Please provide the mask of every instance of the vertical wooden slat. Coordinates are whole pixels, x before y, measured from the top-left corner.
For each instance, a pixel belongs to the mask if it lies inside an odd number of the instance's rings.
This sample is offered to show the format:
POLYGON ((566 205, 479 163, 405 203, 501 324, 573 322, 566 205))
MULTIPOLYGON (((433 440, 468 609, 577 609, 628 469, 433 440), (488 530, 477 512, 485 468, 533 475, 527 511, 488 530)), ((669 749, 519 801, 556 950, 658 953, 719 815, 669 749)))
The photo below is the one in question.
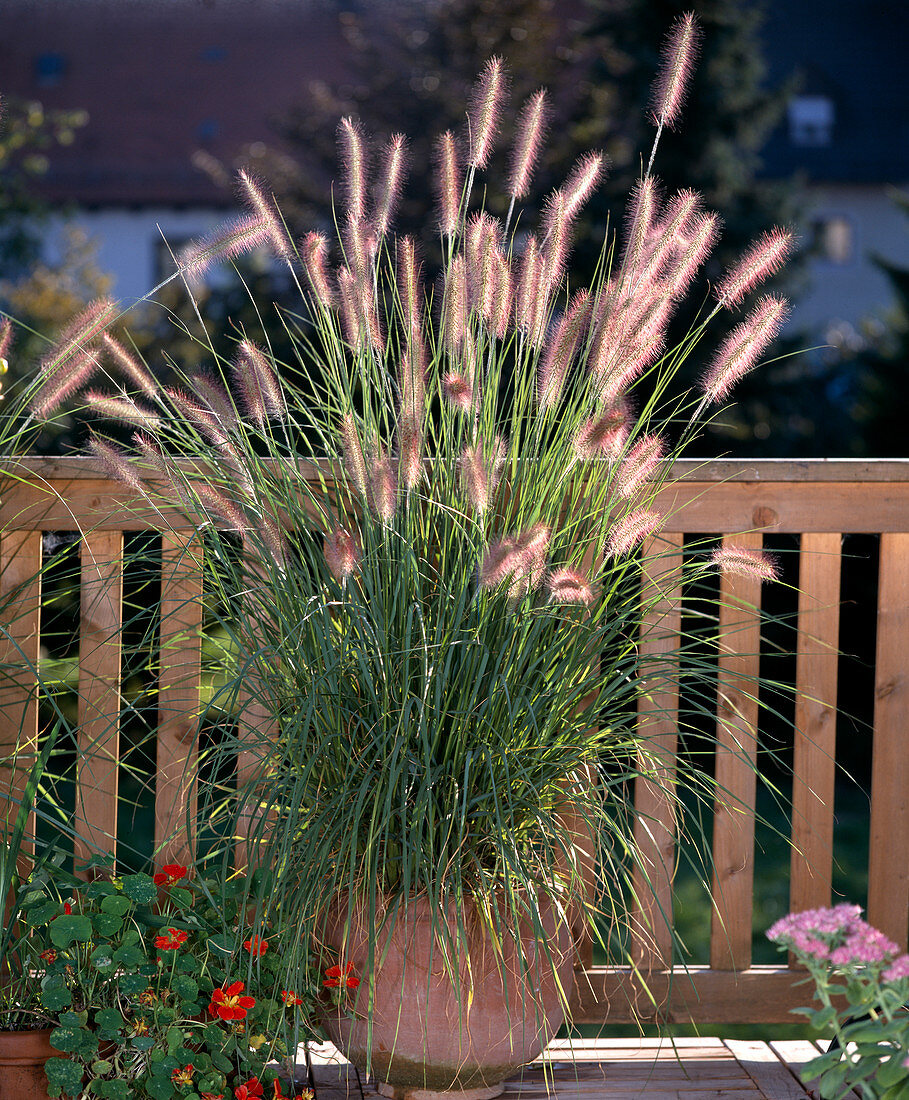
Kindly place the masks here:
POLYGON ((909 648, 909 533, 893 533, 881 535, 877 630, 869 867, 868 920, 906 950, 909 915, 909 672, 906 667, 909 648))
POLYGON ((647 682, 645 694, 639 700, 637 728, 645 750, 638 755, 642 774, 635 779, 635 843, 643 865, 634 868, 634 892, 637 903, 631 912, 632 958, 642 970, 662 969, 672 964, 672 882, 676 844, 675 788, 679 699, 678 680, 681 605, 682 534, 665 533, 644 547, 642 569, 642 600, 644 607, 641 626, 640 653, 647 682))
MULTIPOLYGON (((38 751, 37 671, 38 667, 41 589, 42 534, 38 531, 7 531, 0 536, 0 608, 2 612, 2 630, 0 634, 0 824, 10 825, 15 821, 29 772, 33 765, 38 751)), ((33 836, 34 820, 33 816, 26 831, 33 836)), ((31 840, 22 845, 25 851, 32 851, 31 840)))
POLYGON ((159 639, 158 711, 155 814, 155 861, 158 866, 171 862, 188 865, 192 862, 196 838, 187 834, 187 822, 195 819, 197 792, 198 739, 197 731, 200 699, 202 603, 202 546, 191 532, 169 532, 162 535, 161 597, 159 639))
MULTIPOLYGON (((710 961, 712 968, 742 970, 750 967, 752 927, 756 742, 760 631, 760 579, 723 573, 720 586, 717 733, 715 776, 717 786, 713 835, 713 868, 710 961)), ((723 548, 761 549, 762 539, 758 532, 724 537, 723 548)))
POLYGON ((839 613, 841 536, 837 534, 809 534, 802 535, 800 558, 792 812, 792 836, 790 910, 795 911, 829 906, 831 902, 839 613))
POLYGON ((77 833, 74 851, 77 865, 99 850, 114 853, 116 849, 119 740, 122 604, 123 536, 120 531, 95 531, 84 535, 81 545, 81 614, 79 650, 78 751, 74 823, 77 833))

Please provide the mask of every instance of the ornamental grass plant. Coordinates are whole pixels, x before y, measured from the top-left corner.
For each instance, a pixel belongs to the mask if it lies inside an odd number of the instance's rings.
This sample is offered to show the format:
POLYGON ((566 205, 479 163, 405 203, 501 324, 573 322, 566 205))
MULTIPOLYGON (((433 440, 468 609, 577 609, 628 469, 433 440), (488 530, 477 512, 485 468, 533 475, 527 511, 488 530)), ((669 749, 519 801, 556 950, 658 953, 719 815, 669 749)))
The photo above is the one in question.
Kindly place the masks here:
MULTIPOLYGON (((441 134, 433 167, 442 271, 429 278, 414 239, 394 234, 395 208, 406 182, 407 140, 396 133, 378 150, 354 118, 338 127, 343 166, 331 235, 321 227, 293 240, 266 183, 240 173, 243 216, 175 257, 188 293, 208 267, 262 246, 288 267, 300 290, 300 309, 262 317, 293 345, 293 359, 281 362, 238 330, 232 359, 218 357, 200 318, 196 339, 210 350, 209 368, 189 376, 133 355, 115 302, 94 302, 45 357, 31 408, 40 419, 77 400, 96 421, 89 449, 167 526, 191 523, 222 648, 226 678, 210 705, 233 715, 200 791, 200 820, 248 840, 249 857, 270 867, 285 911, 297 913, 299 952, 320 937, 327 911, 364 905, 375 934, 361 970, 359 1011, 369 1014, 372 976, 381 959, 384 928, 416 897, 429 899, 447 966, 466 937, 468 902, 498 945, 529 928, 545 955, 547 918, 600 930, 625 920, 637 855, 630 827, 629 780, 658 772, 638 706, 655 697, 669 666, 638 648, 641 619, 672 588, 722 569, 771 579, 773 562, 751 549, 706 550, 655 582, 665 516, 657 502, 678 457, 742 375, 756 365, 787 314, 783 299, 751 294, 786 259, 791 234, 772 228, 716 281, 715 295, 679 346, 665 345, 666 325, 720 233, 720 219, 691 190, 665 196, 652 170, 661 130, 677 123, 699 36, 692 16, 683 17, 668 36, 651 108, 657 136, 619 229, 607 228, 593 285, 573 287, 566 276, 575 218, 608 169, 597 151, 580 157, 532 227, 520 213, 545 136, 550 106, 544 90, 512 113, 502 63, 489 60, 474 90, 462 132, 441 134), (514 133, 504 222, 484 209, 490 153, 506 120, 514 133), (684 364, 699 360, 701 336, 720 309, 744 314, 691 388, 680 384, 684 364)), ((683 637, 679 645, 693 713, 714 716, 716 665, 683 637)), ((705 774, 693 769, 683 780, 712 802, 715 792, 705 774)))

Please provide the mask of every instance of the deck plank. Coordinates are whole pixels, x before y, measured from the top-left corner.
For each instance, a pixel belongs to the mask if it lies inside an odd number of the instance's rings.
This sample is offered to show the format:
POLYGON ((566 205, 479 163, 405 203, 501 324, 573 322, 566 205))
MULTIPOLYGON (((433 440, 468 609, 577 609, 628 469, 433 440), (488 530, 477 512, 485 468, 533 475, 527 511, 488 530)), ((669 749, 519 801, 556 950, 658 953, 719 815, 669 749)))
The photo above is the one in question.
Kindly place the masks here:
MULTIPOLYGON (((769 1044, 759 1041, 699 1037, 679 1039, 605 1039, 555 1040, 541 1057, 505 1083, 506 1100, 713 1100, 808 1100, 816 1094, 800 1084, 799 1071, 820 1049, 807 1041, 769 1044)), ((359 1100, 362 1085, 363 1100, 378 1100, 373 1082, 358 1079, 355 1069, 328 1043, 309 1047, 317 1100, 359 1100)), ((305 1085, 305 1067, 298 1065, 297 1084, 305 1085)))

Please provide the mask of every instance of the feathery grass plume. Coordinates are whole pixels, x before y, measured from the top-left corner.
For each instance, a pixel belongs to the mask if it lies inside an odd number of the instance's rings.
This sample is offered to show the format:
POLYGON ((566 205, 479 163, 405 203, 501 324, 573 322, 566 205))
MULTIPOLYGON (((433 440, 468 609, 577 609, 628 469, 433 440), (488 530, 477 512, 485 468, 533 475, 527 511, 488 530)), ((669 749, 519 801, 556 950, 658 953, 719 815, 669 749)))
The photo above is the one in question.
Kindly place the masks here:
POLYGON ((273 198, 268 195, 264 181, 255 177, 248 169, 241 169, 238 174, 240 196, 249 206, 252 212, 265 226, 270 244, 275 254, 282 259, 292 260, 295 256, 293 245, 273 198))
POLYGON ((45 418, 58 408, 90 379, 101 366, 96 349, 90 348, 83 350, 75 350, 55 372, 47 377, 29 399, 28 406, 33 415, 38 419, 45 418))
POLYGON ((446 399, 452 406, 461 411, 467 413, 472 409, 474 401, 473 386, 469 379, 457 372, 447 372, 443 379, 443 392, 446 399))
POLYGON ((115 320, 119 308, 118 303, 109 298, 100 298, 93 301, 66 326, 57 341, 39 362, 39 369, 42 375, 48 379, 59 371, 65 371, 72 360, 84 352, 93 351, 105 329, 115 320))
POLYGON ((485 168, 491 152, 498 128, 501 109, 506 90, 506 78, 501 57, 492 57, 486 63, 471 93, 468 109, 468 146, 467 165, 473 168, 485 168))
POLYGON ((497 220, 484 212, 472 214, 467 224, 466 242, 468 305, 470 310, 476 311, 488 322, 491 316, 494 287, 494 254, 502 239, 501 227, 497 220))
POLYGON ((674 298, 680 298, 686 293, 697 272, 712 250, 719 236, 720 220, 713 212, 701 215, 696 215, 687 233, 680 237, 676 255, 668 266, 665 278, 674 298))
POLYGON ((630 337, 619 347, 612 365, 604 376, 595 380, 594 389, 598 402, 602 405, 611 405, 622 397, 630 385, 661 357, 665 347, 665 339, 662 334, 649 338, 630 337))
POLYGON ((513 297, 513 283, 511 267, 507 256, 499 249, 495 249, 493 255, 494 262, 493 273, 492 314, 491 320, 495 322, 494 328, 495 336, 499 339, 504 339, 510 327, 513 297))
POLYGON ((601 415, 589 418, 582 424, 574 440, 574 450, 577 457, 585 461, 601 456, 613 461, 620 457, 627 442, 631 424, 631 411, 628 401, 619 401, 601 415))
POLYGON ((654 222, 643 250, 641 269, 643 281, 662 277, 666 266, 686 240, 701 205, 701 196, 691 189, 684 189, 675 194, 668 202, 658 221, 654 222))
POLYGON ((280 383, 274 369, 262 349, 247 339, 242 339, 238 345, 231 367, 233 375, 239 386, 247 413, 256 425, 263 426, 270 415, 284 419, 286 411, 280 383))
POLYGON ((176 264, 183 275, 197 280, 213 265, 222 261, 235 259, 257 248, 269 244, 271 239, 267 223, 259 217, 249 215, 234 220, 191 242, 176 254, 176 264))
POLYGON ((544 523, 537 523, 527 530, 518 534, 515 538, 515 544, 521 556, 522 566, 522 574, 526 578, 530 588, 535 590, 541 584, 545 573, 547 556, 551 537, 551 528, 544 523))
POLYGON ((161 422, 160 417, 151 411, 139 405, 131 398, 125 395, 114 396, 89 390, 85 397, 86 406, 97 415, 137 427, 143 427, 152 432, 158 431, 161 422))
POLYGON ((777 580, 778 570, 773 557, 760 550, 754 549, 729 546, 714 550, 709 561, 721 571, 726 573, 764 581, 777 580))
POLYGON ((646 538, 658 530, 664 518, 657 512, 642 508, 627 514, 613 526, 607 540, 607 551, 610 556, 619 557, 630 553, 646 538))
MULTIPOLYGON (((259 517, 259 524, 258 529, 250 525, 247 530, 257 531, 262 543, 275 564, 282 573, 286 571, 291 556, 288 541, 283 526, 275 516, 264 510, 259 517)), ((249 537, 244 541, 249 545, 249 537)))
POLYGON ((106 470, 114 479, 122 482, 137 492, 141 491, 141 480, 138 470, 122 450, 90 433, 88 450, 98 458, 106 470))
POLYGON ((561 568, 552 572, 547 579, 547 585, 550 595, 550 603, 561 603, 580 604, 586 607, 591 606, 595 598, 594 590, 588 577, 579 571, 571 568, 561 568))
POLYGON ((407 408, 402 408, 399 417, 397 432, 398 436, 398 452, 397 473, 398 481, 407 491, 415 488, 423 479, 423 429, 421 416, 407 408))
POLYGON ((517 285, 515 292, 515 327, 526 335, 528 340, 532 346, 538 346, 544 334, 548 304, 548 299, 543 286, 543 272, 544 260, 536 237, 531 235, 527 240, 520 264, 517 285))
POLYGON ((522 199, 527 193, 535 165, 546 134, 549 116, 548 92, 544 89, 540 89, 525 101, 518 118, 516 139, 511 154, 510 168, 506 186, 509 193, 514 199, 522 199))
POLYGON ((633 289, 636 275, 645 251, 647 239, 652 232, 654 217, 659 204, 659 182, 652 176, 648 175, 634 184, 626 212, 626 222, 625 245, 621 269, 627 292, 633 289))
POLYGON ((358 432, 352 415, 348 413, 342 416, 340 430, 343 452, 344 465, 348 475, 360 496, 365 498, 368 493, 368 477, 366 461, 358 432))
POLYGON ((379 443, 371 460, 368 483, 368 503, 375 514, 386 524, 390 522, 394 515, 397 499, 397 488, 394 465, 379 443))
POLYGON ((191 375, 189 379, 193 392, 223 424, 233 426, 237 424, 237 410, 227 390, 220 380, 208 371, 200 371, 191 375))
MULTIPOLYGON (((196 496, 203 509, 205 514, 212 512, 219 516, 226 529, 239 533, 250 530, 251 526, 250 520, 236 502, 225 493, 209 483, 199 480, 193 480, 190 484, 192 493, 196 496)), ((189 502, 192 507, 195 503, 190 495, 189 502)))
MULTIPOLYGON (((176 388, 167 388, 164 392, 179 414, 192 424, 200 433, 218 448, 231 448, 228 431, 219 415, 198 402, 195 393, 191 396, 176 388)), ((231 419, 236 420, 235 416, 231 419)))
POLYGON ((6 362, 12 345, 13 339, 12 324, 9 318, 5 318, 0 325, 0 360, 6 362))
POLYGON ((374 224, 376 235, 380 238, 387 234, 393 221, 400 198, 408 158, 406 137, 401 133, 393 134, 383 149, 382 170, 375 207, 374 224))
POLYGON ((490 450, 481 438, 474 444, 468 445, 462 452, 458 461, 458 466, 462 488, 471 506, 477 514, 482 515, 488 510, 491 498, 497 488, 506 456, 505 444, 499 435, 493 439, 490 450))
POLYGON ((421 280, 422 265, 418 259, 416 239, 408 235, 397 241, 397 286, 402 302, 402 310, 405 327, 412 332, 419 332, 422 325, 421 305, 423 300, 421 280))
POLYGON ((361 555, 359 540, 355 533, 344 527, 337 527, 329 534, 324 537, 323 550, 326 565, 337 582, 343 586, 347 579, 357 571, 361 555))
POLYGON ((565 197, 568 216, 574 218, 587 201, 606 172, 606 160, 602 153, 589 152, 577 160, 561 189, 565 197))
POLYGON ((154 399, 158 396, 159 388, 157 382, 144 366, 129 353, 126 348, 106 331, 102 337, 102 347, 108 354, 122 374, 149 397, 154 399))
POLYGON ((513 537, 505 536, 491 540, 481 559, 478 574, 478 580, 481 587, 494 589, 522 568, 522 557, 513 537))
POLYGON ((454 236, 458 231, 460 205, 463 185, 455 135, 449 130, 440 135, 436 143, 436 173, 435 177, 439 212, 439 224, 441 232, 448 236, 454 236))
POLYGON ((558 402, 561 396, 569 368, 586 335, 592 305, 589 290, 578 290, 573 296, 568 307, 546 343, 538 368, 538 399, 540 407, 544 409, 558 402))
POLYGON ((561 283, 569 251, 572 219, 568 206, 568 202, 564 190, 556 190, 547 197, 544 207, 542 223, 543 245, 543 260, 540 283, 547 300, 551 291, 561 283))
POLYGON ((365 144, 360 122, 347 115, 341 121, 338 128, 338 137, 344 169, 344 187, 347 204, 347 216, 356 222, 365 218, 368 168, 365 144))
POLYGON ((359 284, 363 285, 367 293, 372 294, 374 283, 372 268, 377 242, 370 225, 364 218, 355 218, 350 214, 345 221, 344 235, 345 247, 345 259, 355 275, 359 284))
POLYGON ((779 227, 775 227, 760 236, 733 267, 726 272, 716 288, 716 297, 721 305, 730 308, 740 303, 753 288, 770 276, 778 272, 791 252, 794 242, 793 234, 779 227))
POLYGON ((339 289, 340 311, 343 332, 346 340, 352 349, 356 349, 360 346, 364 331, 359 305, 359 297, 355 277, 348 267, 343 265, 338 268, 336 275, 339 289))
POLYGON ((662 50, 661 65, 653 89, 651 117, 655 125, 673 127, 681 112, 690 78, 698 55, 701 32, 696 22, 694 13, 690 12, 677 17, 667 37, 662 50))
POLYGON ((304 268, 311 288, 316 299, 323 309, 330 310, 336 306, 335 295, 331 287, 327 268, 328 242, 324 235, 315 231, 311 231, 306 234, 301 243, 301 249, 304 268))
POLYGON ((762 352, 777 335, 789 311, 788 302, 784 299, 764 294, 747 317, 731 331, 719 348, 713 361, 699 384, 707 401, 717 401, 725 398, 737 381, 754 368, 762 352))
POLYGON ((445 346, 449 352, 456 351, 463 344, 467 321, 467 303, 468 299, 466 258, 461 252, 452 259, 445 276, 443 300, 443 333, 445 346))
POLYGON ((651 477, 667 453, 665 442, 659 435, 649 434, 643 436, 632 446, 618 470, 616 481, 616 487, 620 496, 627 498, 634 496, 651 477))

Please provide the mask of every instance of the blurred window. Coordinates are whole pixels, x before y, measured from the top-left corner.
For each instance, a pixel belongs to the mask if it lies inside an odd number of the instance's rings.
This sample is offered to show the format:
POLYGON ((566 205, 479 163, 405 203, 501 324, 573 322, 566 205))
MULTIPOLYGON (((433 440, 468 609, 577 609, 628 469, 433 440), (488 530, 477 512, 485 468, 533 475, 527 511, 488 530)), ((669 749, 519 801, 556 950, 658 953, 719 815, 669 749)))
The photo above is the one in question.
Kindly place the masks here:
POLYGON ((835 118, 834 102, 829 97, 818 95, 803 95, 794 97, 790 102, 788 108, 789 137, 791 144, 804 147, 820 147, 830 145, 832 141, 835 118))
POLYGON ((832 215, 816 219, 813 224, 813 233, 815 249, 820 258, 834 264, 849 264, 855 257, 855 235, 853 223, 844 215, 832 215))
POLYGON ((47 52, 36 56, 34 64, 34 74, 36 83, 42 87, 52 87, 58 85, 62 80, 66 72, 67 64, 65 56, 56 52, 47 52))

